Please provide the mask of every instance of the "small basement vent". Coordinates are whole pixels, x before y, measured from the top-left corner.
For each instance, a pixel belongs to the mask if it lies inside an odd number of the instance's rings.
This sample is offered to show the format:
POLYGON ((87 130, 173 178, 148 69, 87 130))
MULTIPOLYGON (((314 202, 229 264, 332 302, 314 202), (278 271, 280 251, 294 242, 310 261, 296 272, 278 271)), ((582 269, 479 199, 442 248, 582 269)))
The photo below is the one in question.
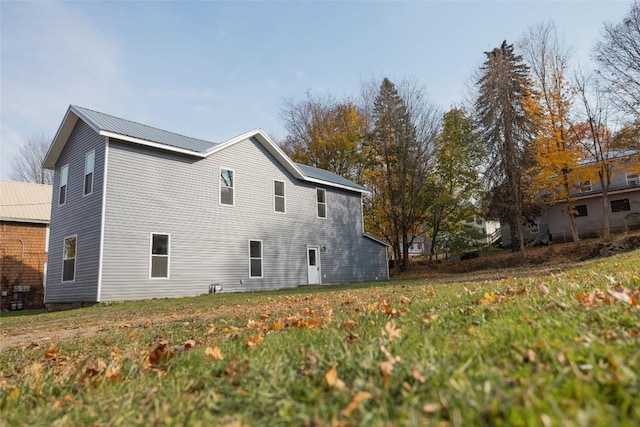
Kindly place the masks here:
POLYGON ((209 285, 209 291, 208 293, 213 295, 214 294, 222 292, 223 286, 222 282, 214 282, 209 285))

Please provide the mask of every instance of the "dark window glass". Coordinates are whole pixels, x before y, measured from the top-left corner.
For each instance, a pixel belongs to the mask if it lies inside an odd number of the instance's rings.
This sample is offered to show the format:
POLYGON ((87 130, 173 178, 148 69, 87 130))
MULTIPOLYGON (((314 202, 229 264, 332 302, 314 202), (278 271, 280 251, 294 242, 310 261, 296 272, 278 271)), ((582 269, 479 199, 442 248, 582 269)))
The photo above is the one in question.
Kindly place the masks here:
POLYGON ((611 212, 615 212, 630 211, 630 206, 629 199, 617 199, 619 200, 614 200, 610 201, 611 211, 611 212))

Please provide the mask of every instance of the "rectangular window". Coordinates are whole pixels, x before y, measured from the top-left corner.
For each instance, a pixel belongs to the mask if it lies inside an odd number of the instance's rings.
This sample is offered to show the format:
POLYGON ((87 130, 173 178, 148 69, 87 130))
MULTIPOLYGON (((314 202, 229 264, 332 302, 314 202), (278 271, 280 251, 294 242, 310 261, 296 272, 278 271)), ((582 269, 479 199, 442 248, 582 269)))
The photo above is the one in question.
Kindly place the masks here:
POLYGON ((249 240, 249 250, 250 272, 250 277, 255 278, 259 278, 263 277, 262 270, 262 260, 263 256, 262 249, 262 241, 258 240, 249 240))
POLYGON ((86 154, 85 159, 84 185, 84 196, 92 194, 93 190, 94 165, 95 161, 95 150, 86 154))
POLYGON ((572 212, 575 217, 584 217, 588 216, 587 206, 585 205, 575 205, 572 212))
POLYGON ((75 269, 77 245, 77 236, 72 236, 64 238, 63 257, 62 282, 71 282, 75 281, 75 269))
POLYGON ((280 181, 274 181, 274 206, 275 212, 279 212, 284 213, 285 211, 285 183, 280 181))
POLYGON ((66 203, 67 189, 68 173, 69 165, 67 164, 61 168, 60 178, 59 185, 59 205, 63 205, 66 203))
POLYGON ((626 174, 627 184, 630 186, 636 186, 640 185, 640 181, 639 174, 634 172, 632 173, 628 173, 626 174))
POLYGON ((613 213, 615 212, 630 211, 630 206, 629 199, 619 199, 617 200, 612 200, 610 201, 611 211, 613 213))
POLYGON ((579 186, 579 191, 582 192, 587 192, 592 191, 592 185, 590 180, 585 180, 587 181, 580 181, 579 186))
POLYGON ((150 261, 150 278, 169 278, 170 254, 170 235, 162 233, 152 233, 151 236, 150 261))
POLYGON ((327 217, 326 196, 326 191, 323 189, 318 189, 320 188, 316 189, 317 209, 317 217, 320 218, 325 218, 327 217))
POLYGON ((234 192, 235 186, 234 175, 234 171, 230 169, 220 168, 220 204, 234 206, 234 192))

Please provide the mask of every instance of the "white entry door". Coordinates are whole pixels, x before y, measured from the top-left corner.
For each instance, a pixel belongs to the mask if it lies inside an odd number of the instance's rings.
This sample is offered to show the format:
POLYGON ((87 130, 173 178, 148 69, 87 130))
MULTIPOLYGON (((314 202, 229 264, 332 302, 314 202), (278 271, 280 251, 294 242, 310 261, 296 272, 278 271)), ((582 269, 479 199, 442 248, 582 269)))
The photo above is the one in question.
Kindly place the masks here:
POLYGON ((321 282, 320 259, 319 254, 320 254, 318 246, 308 246, 307 249, 308 273, 308 284, 320 284, 321 282))

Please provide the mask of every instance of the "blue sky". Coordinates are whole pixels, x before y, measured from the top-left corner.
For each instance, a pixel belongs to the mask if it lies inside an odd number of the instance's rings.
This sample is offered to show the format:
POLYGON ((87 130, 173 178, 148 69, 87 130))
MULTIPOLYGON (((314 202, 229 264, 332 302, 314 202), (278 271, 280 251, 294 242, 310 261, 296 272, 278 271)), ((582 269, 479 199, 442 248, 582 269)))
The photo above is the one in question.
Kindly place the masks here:
POLYGON ((576 59, 586 63, 604 22, 619 22, 629 9, 633 1, 532 1, 299 2, 219 2, 209 1, 15 2, 2 0, 0 4, 0 178, 8 179, 11 160, 28 137, 43 135, 52 139, 70 103, 216 143, 259 127, 278 140, 286 135, 280 112, 284 99, 303 99, 305 92, 336 97, 358 97, 362 81, 387 76, 393 80, 412 77, 425 87, 432 101, 444 109, 461 102, 470 77, 483 61, 483 52, 498 46, 502 41, 517 42, 529 27, 552 19, 569 44, 575 47, 576 59))

